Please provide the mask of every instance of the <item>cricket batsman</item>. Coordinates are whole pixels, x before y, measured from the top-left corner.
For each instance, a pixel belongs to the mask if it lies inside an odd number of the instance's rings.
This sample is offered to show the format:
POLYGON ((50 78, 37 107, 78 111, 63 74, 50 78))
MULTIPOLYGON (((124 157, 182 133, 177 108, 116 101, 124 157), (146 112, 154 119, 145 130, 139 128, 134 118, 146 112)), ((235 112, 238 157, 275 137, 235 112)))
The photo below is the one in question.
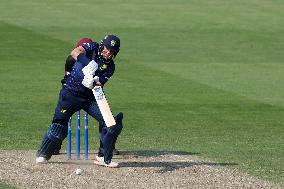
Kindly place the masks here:
MULTIPOLYGON (((68 55, 66 59, 65 66, 65 70, 64 77, 61 81, 61 82, 63 86, 66 85, 67 78, 70 74, 72 70, 74 65, 75 65, 76 61, 71 55, 68 55)), ((77 47, 85 45, 87 43, 91 43, 93 42, 92 39, 88 38, 82 38, 77 42, 76 47, 77 47)), ((63 144, 61 144, 58 146, 59 147, 54 149, 53 155, 57 155, 60 154, 61 146, 63 144)), ((102 129, 105 125, 104 122, 99 122, 99 135, 101 135, 102 129)), ((113 155, 119 155, 119 151, 114 146, 113 153, 113 155)), ((100 141, 100 146, 98 152, 101 156, 102 154, 102 144, 100 141)))
POLYGON ((117 138, 121 132, 123 126, 122 122, 123 116, 121 112, 115 116, 115 126, 107 127, 103 118, 102 113, 93 94, 92 89, 96 86, 103 86, 111 77, 115 71, 115 66, 114 59, 120 51, 120 39, 114 35, 107 35, 100 43, 94 42, 90 42, 75 48, 71 53, 72 58, 76 61, 69 76, 68 76, 65 84, 60 91, 57 105, 52 122, 44 136, 40 147, 37 153, 36 163, 46 163, 51 157, 54 151, 62 142, 67 137, 68 121, 71 115, 82 109, 95 119, 102 125, 103 125, 100 137, 101 147, 100 152, 95 158, 94 164, 114 168, 119 166, 118 163, 112 161, 113 151, 117 138))

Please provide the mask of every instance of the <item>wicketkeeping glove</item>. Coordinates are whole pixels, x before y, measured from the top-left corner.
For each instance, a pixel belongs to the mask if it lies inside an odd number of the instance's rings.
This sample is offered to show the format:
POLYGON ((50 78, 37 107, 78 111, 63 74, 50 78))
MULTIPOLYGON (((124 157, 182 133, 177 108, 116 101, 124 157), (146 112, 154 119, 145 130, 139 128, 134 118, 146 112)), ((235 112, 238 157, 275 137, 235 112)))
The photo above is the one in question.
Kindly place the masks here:
POLYGON ((85 66, 82 70, 85 76, 88 75, 94 75, 96 71, 98 68, 98 64, 93 60, 89 62, 87 66, 85 66))

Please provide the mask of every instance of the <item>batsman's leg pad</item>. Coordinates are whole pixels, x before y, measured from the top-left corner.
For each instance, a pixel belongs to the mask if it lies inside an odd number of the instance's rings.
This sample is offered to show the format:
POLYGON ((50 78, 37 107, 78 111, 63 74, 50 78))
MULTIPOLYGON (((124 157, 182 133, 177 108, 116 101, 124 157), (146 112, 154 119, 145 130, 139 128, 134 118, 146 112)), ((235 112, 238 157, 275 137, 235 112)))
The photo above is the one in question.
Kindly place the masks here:
POLYGON ((104 161, 107 163, 110 163, 113 156, 113 147, 115 142, 116 142, 118 135, 114 134, 114 132, 109 129, 110 128, 105 127, 102 132, 103 134, 101 139, 103 146, 104 161))
POLYGON ((117 135, 117 136, 121 133, 123 126, 122 121, 123 117, 123 113, 122 112, 118 113, 115 117, 116 125, 111 127, 106 128, 109 130, 107 132, 114 134, 112 135, 117 135))
POLYGON ((123 122, 122 124, 123 117, 123 113, 122 112, 118 113, 115 117, 116 124, 120 129, 120 131, 118 135, 119 135, 123 127, 123 122))
POLYGON ((123 127, 122 125, 116 124, 116 125, 111 127, 107 127, 107 133, 110 133, 114 135, 119 136, 119 134, 120 134, 123 127))
POLYGON ((47 132, 49 138, 55 142, 58 143, 60 143, 66 138, 67 134, 68 127, 58 123, 53 123, 49 128, 47 132))
POLYGON ((104 127, 100 127, 99 131, 100 137, 100 144, 98 154, 99 157, 103 157, 104 155, 104 148, 103 141, 105 134, 106 136, 107 130, 108 129, 103 129, 107 127, 106 126, 104 127))
POLYGON ((113 155, 113 151, 118 135, 120 134, 123 127, 122 124, 118 124, 112 127, 104 127, 102 131, 102 136, 101 140, 103 145, 103 149, 104 159, 106 163, 110 163, 113 155))
POLYGON ((40 148, 37 153, 37 156, 45 157, 48 161, 50 159, 54 151, 54 149, 59 148, 62 142, 67 135, 67 127, 66 127, 63 125, 57 123, 53 123, 48 129, 43 138, 43 140, 40 148))
MULTIPOLYGON (((119 131, 118 136, 120 134, 123 127, 122 121, 123 117, 123 113, 121 112, 119 113, 115 116, 116 124, 119 125, 120 125, 120 133, 119 131)), ((113 145, 113 149, 115 149, 116 140, 113 145)))

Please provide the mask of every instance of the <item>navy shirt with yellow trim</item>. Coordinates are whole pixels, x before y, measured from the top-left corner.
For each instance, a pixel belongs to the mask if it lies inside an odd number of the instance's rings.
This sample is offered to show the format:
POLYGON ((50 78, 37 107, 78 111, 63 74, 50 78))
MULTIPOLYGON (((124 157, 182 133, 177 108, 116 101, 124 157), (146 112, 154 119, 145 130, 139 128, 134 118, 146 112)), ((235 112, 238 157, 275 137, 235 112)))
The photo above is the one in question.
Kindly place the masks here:
MULTIPOLYGON (((115 71, 115 65, 113 60, 108 60, 106 61, 99 53, 99 44, 96 42, 92 42, 90 43, 86 43, 83 47, 86 52, 86 56, 91 60, 89 61, 93 60, 98 63, 98 68, 96 72, 95 71, 95 76, 98 76, 99 78, 100 83, 103 85, 109 80, 114 73, 115 71)), ((74 65, 72 70, 69 76, 68 75, 67 81, 65 87, 67 89, 71 92, 82 97, 91 98, 93 98, 93 94, 91 90, 82 85, 82 81, 84 77, 84 75, 82 71, 83 65, 81 62, 77 61, 74 65)))

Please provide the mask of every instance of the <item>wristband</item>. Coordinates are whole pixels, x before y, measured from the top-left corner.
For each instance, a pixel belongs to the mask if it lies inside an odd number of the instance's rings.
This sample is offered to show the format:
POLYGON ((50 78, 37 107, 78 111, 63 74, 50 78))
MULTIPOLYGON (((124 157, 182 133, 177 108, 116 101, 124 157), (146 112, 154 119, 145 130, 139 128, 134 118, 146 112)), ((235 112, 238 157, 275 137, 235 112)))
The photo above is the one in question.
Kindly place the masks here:
POLYGON ((84 67, 85 66, 88 65, 88 64, 90 61, 86 56, 84 53, 80 53, 77 57, 77 61, 82 63, 84 67))

